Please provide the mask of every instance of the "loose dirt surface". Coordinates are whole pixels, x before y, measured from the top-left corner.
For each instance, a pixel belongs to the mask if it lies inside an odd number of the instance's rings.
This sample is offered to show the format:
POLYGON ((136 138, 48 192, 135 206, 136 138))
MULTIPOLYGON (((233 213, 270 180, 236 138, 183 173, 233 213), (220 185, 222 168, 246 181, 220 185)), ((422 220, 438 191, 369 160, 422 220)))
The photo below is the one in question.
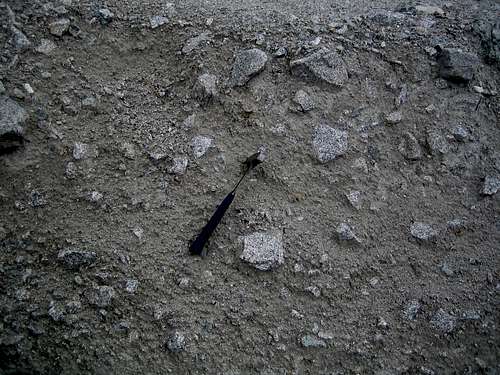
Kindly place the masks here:
POLYGON ((1 5, 0 148, 14 139, 17 150, 0 155, 0 373, 5 374, 452 374, 500 373, 500 192, 500 139, 498 90, 500 86, 500 4, 495 1, 468 1, 396 4, 392 1, 250 1, 106 1, 9 0, 1 5), (208 246, 206 258, 189 256, 188 246, 241 175, 241 162, 260 148, 266 150, 266 161, 250 173, 208 246), (281 257, 251 264, 256 252, 270 249, 281 257), (318 53, 330 56, 305 66, 296 61, 318 53), (237 60, 241 52, 252 48, 265 52, 244 54, 262 60, 237 60), (232 85, 234 71, 247 73, 241 86, 232 85), (252 256, 241 259, 245 243, 251 243, 252 256), (23 132, 4 130, 19 124, 23 132))

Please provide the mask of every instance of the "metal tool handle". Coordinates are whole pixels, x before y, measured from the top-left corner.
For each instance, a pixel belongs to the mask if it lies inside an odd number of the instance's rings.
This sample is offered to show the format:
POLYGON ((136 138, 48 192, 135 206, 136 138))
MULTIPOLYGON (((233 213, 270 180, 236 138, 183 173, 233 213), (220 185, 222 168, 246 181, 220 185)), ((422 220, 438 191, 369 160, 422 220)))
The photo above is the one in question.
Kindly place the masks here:
POLYGON ((225 213, 231 204, 234 199, 235 195, 235 190, 231 191, 220 204, 208 222, 203 228, 201 232, 198 236, 190 246, 190 250, 191 254, 196 255, 202 255, 203 249, 208 240, 222 219, 225 213))

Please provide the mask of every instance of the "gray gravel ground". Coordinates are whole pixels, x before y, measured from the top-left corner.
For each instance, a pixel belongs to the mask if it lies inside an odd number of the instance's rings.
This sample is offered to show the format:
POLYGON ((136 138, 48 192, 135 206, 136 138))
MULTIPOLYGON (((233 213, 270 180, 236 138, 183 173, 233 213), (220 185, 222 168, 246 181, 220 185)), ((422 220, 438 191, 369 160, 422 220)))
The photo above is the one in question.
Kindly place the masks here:
POLYGON ((496 1, 415 2, 369 1, 185 1, 181 2, 143 1, 10 0, 0 4, 0 306, 0 373, 5 374, 414 374, 496 374, 500 372, 500 217, 500 140, 498 91, 500 86, 500 4, 496 1), (240 162, 260 148, 266 150, 267 160, 249 174, 202 258, 189 256, 188 246, 241 174, 240 162))

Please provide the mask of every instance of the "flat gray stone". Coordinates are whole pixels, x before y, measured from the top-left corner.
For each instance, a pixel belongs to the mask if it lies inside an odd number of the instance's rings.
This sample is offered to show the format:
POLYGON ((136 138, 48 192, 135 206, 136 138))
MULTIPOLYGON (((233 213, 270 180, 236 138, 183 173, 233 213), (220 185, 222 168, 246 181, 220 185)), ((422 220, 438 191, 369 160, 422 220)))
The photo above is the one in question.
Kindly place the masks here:
POLYGON ((116 294, 113 287, 109 286, 97 286, 97 287, 85 290, 85 295, 88 300, 90 304, 101 308, 109 306, 114 298, 116 294))
POLYGON ((321 163, 329 162, 346 153, 348 146, 348 135, 346 131, 338 130, 322 124, 315 128, 313 135, 313 146, 314 154, 321 163))
POLYGON ((57 45, 52 41, 48 39, 42 39, 39 45, 35 48, 36 52, 46 55, 50 55, 57 47, 57 45))
POLYGON ((457 319, 451 315, 446 312, 441 308, 434 314, 430 321, 431 325, 441 332, 446 333, 450 333, 456 328, 457 319))
POLYGON ((65 268, 73 270, 77 270, 85 266, 90 266, 96 261, 97 257, 96 253, 89 251, 77 249, 64 249, 58 252, 58 260, 65 268))
POLYGON ((231 86, 243 86, 253 77, 265 69, 265 67, 268 60, 267 54, 259 49, 256 48, 252 49, 241 51, 236 54, 232 69, 231 78, 231 86))
POLYGON ((194 37, 187 40, 183 48, 182 49, 182 53, 185 54, 189 54, 200 47, 203 43, 206 43, 211 40, 211 33, 209 32, 204 32, 199 35, 194 37))
POLYGON ((290 66, 292 74, 303 79, 314 81, 322 81, 337 87, 342 87, 348 79, 348 75, 345 63, 340 56, 335 52, 325 48, 324 48, 319 51, 301 59, 295 60, 290 62, 290 66))
POLYGON ((301 343, 304 348, 320 348, 325 347, 327 346, 326 342, 312 335, 306 335, 301 338, 301 343))
POLYGON ((479 64, 479 60, 476 54, 464 52, 460 49, 454 48, 446 48, 440 50, 438 56, 438 63, 440 68, 439 73, 441 77, 447 80, 457 82, 467 82, 473 79, 475 73, 479 64))
POLYGON ((240 259, 250 264, 257 269, 265 271, 270 270, 279 266, 284 263, 284 253, 282 241, 282 236, 281 232, 275 231, 270 231, 268 232, 258 232, 248 235, 243 238, 244 246, 240 259))

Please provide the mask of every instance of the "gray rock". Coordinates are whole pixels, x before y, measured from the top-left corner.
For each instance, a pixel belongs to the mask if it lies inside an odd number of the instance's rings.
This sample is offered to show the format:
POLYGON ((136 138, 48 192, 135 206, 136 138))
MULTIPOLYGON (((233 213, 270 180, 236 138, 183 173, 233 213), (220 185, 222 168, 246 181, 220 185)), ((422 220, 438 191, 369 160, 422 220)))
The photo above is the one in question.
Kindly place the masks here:
POLYGON ((6 90, 3 83, 0 81, 0 95, 3 95, 4 94, 6 90))
POLYGON ((48 39, 42 39, 39 45, 35 48, 36 52, 41 53, 45 55, 50 55, 57 47, 57 45, 52 41, 48 39))
POLYGON ((93 96, 87 96, 89 97, 85 97, 82 101, 82 107, 84 108, 91 109, 95 110, 97 107, 97 99, 93 96))
POLYGON ((455 329, 456 325, 457 319, 443 310, 444 309, 439 309, 430 320, 431 325, 440 331, 444 333, 451 333, 455 329))
POLYGON ((30 205, 35 208, 44 206, 48 204, 48 202, 44 194, 36 190, 34 190, 30 192, 29 199, 30 205))
POLYGON ((101 23, 101 24, 106 25, 110 23, 113 20, 114 16, 114 15, 109 9, 105 8, 102 8, 98 10, 97 15, 98 18, 101 23))
POLYGON ((446 276, 450 277, 454 275, 454 271, 451 269, 447 263, 443 263, 440 267, 441 270, 446 276))
POLYGON ((168 18, 163 16, 156 15, 151 17, 150 18, 150 27, 153 29, 155 29, 167 23, 168 23, 168 18))
POLYGON ((27 50, 31 47, 31 43, 24 33, 12 25, 11 30, 11 31, 13 39, 13 44, 17 51, 22 52, 27 50))
POLYGON ((472 80, 479 64, 478 56, 472 53, 464 52, 460 49, 452 48, 438 49, 438 61, 440 69, 439 73, 441 77, 447 80, 457 82, 467 82, 472 80))
POLYGON ((310 287, 306 287, 305 290, 306 291, 310 293, 316 297, 318 297, 317 298, 321 296, 321 291, 318 287, 314 286, 308 286, 310 287))
POLYGON ((49 24, 49 29, 51 34, 60 37, 64 34, 68 32, 70 25, 70 20, 66 18, 62 18, 49 24))
POLYGON ((348 146, 348 136, 347 132, 332 128, 322 124, 315 128, 313 135, 313 148, 315 155, 320 162, 323 163, 329 162, 346 153, 348 146))
POLYGON ((344 62, 338 54, 325 48, 324 48, 319 51, 302 59, 295 60, 290 62, 290 66, 292 74, 303 79, 315 81, 322 81, 338 87, 342 87, 348 79, 348 73, 344 62))
POLYGON ((353 241, 360 242, 360 241, 352 229, 349 225, 345 223, 340 223, 336 229, 336 232, 340 241, 353 241))
POLYGON ((0 96, 0 154, 13 151, 22 145, 23 142, 24 128, 25 123, 28 118, 27 112, 16 102, 6 96, 0 96))
POLYGON ((243 86, 253 77, 265 69, 265 67, 268 60, 267 54, 261 50, 256 48, 252 49, 241 51, 236 54, 232 69, 231 78, 231 86, 243 86))
POLYGON ((203 33, 199 35, 189 39, 187 41, 182 49, 182 53, 184 54, 188 54, 199 48, 202 43, 205 43, 211 40, 211 33, 209 32, 203 32, 203 33))
POLYGON ((28 117, 27 112, 16 102, 6 96, 0 96, 0 137, 6 134, 11 133, 19 135, 23 135, 24 131, 24 124, 28 117))
POLYGON ((213 100, 218 97, 217 78, 215 75, 209 74, 201 74, 197 79, 194 85, 193 90, 193 95, 203 106, 209 103, 213 100))
POLYGON ((449 150, 449 146, 448 142, 444 136, 438 132, 436 131, 429 131, 427 135, 427 144, 430 150, 433 155, 446 154, 449 150))
POLYGON ((404 310, 403 313, 404 318, 408 320, 415 320, 421 308, 421 304, 416 300, 413 300, 409 301, 404 310))
POLYGON ((86 198, 89 202, 93 203, 97 203, 102 200, 103 196, 103 194, 97 191, 91 191, 86 196, 86 198))
POLYGON ((288 52, 286 47, 280 46, 282 47, 277 48, 277 49, 274 54, 274 57, 278 58, 286 56, 288 52))
POLYGON ((75 314, 82 310, 82 305, 80 301, 78 300, 72 300, 67 303, 65 308, 67 312, 71 314, 75 314))
POLYGON ((48 311, 48 315, 52 318, 53 321, 58 322, 62 321, 64 319, 65 309, 64 307, 57 303, 53 301, 51 301, 50 306, 48 311))
POLYGON ((115 292, 113 287, 109 286, 96 286, 98 287, 87 289, 85 292, 85 296, 88 300, 90 304, 101 308, 109 306, 115 297, 115 292))
POLYGON ((465 230, 467 226, 467 222, 465 220, 461 219, 455 219, 447 222, 447 229, 456 234, 458 234, 465 230))
POLYGON ((394 125, 400 123, 402 120, 402 112, 400 111, 396 111, 392 112, 386 116, 385 120, 388 125, 394 125))
POLYGON ((351 191, 345 195, 351 205, 357 210, 360 210, 362 207, 362 203, 361 192, 359 191, 351 191))
POLYGON ((178 331, 175 331, 168 337, 166 345, 169 351, 173 353, 178 353, 184 350, 185 349, 186 341, 184 334, 178 331))
POLYGON ((89 145, 85 143, 79 142, 75 142, 74 145, 72 155, 73 153, 73 158, 76 160, 81 160, 89 158, 95 157, 99 154, 98 153, 97 149, 92 147, 89 145))
POLYGON ((487 195, 491 195, 489 196, 496 194, 500 188, 500 177, 498 176, 486 176, 484 182, 483 188, 482 190, 482 194, 487 195))
POLYGON ((418 160, 422 158, 422 151, 420 146, 416 138, 411 134, 411 133, 408 132, 404 133, 403 138, 400 143, 398 149, 405 158, 409 160, 418 160))
POLYGON ((315 103, 308 93, 303 90, 298 90, 295 95, 293 99, 293 102, 298 106, 298 110, 302 112, 306 112, 310 111, 315 108, 315 103))
POLYGON ((196 115, 194 114, 190 114, 182 123, 182 128, 186 130, 192 129, 195 125, 196 119, 196 115))
POLYGON ((168 173, 177 175, 181 175, 185 174, 188 164, 188 159, 185 157, 177 157, 173 159, 172 164, 168 169, 168 173))
POLYGON ((302 337, 300 341, 303 347, 306 348, 318 348, 325 347, 327 346, 326 342, 312 335, 306 335, 302 337))
POLYGON ((65 176, 70 179, 72 179, 76 177, 78 172, 78 169, 75 163, 71 162, 68 162, 65 169, 65 176))
POLYGON ((410 231, 411 235, 419 240, 424 241, 431 241, 435 239, 437 237, 438 233, 431 225, 425 223, 419 222, 414 222, 410 227, 410 231))
POLYGON ((243 237, 244 247, 243 251, 239 258, 246 262, 247 262, 257 269, 265 271, 270 270, 279 266, 284 263, 284 253, 282 241, 282 236, 281 232, 275 231, 271 231, 267 232, 257 232, 243 237))
POLYGON ((485 57, 486 62, 490 64, 495 64, 496 62, 497 67, 500 67, 500 23, 497 16, 497 21, 493 23, 489 23, 486 19, 482 20, 476 25, 474 27, 479 34, 482 40, 482 45, 485 57))
POLYGON ((59 251, 58 256, 58 261, 63 264, 65 268, 73 270, 77 270, 83 267, 92 265, 97 259, 97 256, 95 252, 77 249, 70 248, 59 251))
POLYGON ((451 131, 451 135, 452 134, 456 141, 460 142, 464 142, 468 137, 469 135, 468 131, 464 128, 462 126, 458 125, 459 126, 455 126, 451 131))
POLYGON ((444 12, 443 9, 437 6, 425 5, 416 5, 415 8, 416 12, 422 14, 429 15, 444 16, 444 12))
POLYGON ((127 279, 126 282, 125 286, 125 290, 129 293, 135 293, 139 285, 139 284, 138 280, 134 279, 127 279))
POLYGON ((121 151, 125 157, 131 160, 134 160, 136 156, 136 149, 135 145, 129 142, 123 142, 120 147, 121 151))
POLYGON ((193 150, 194 157, 198 158, 202 157, 208 150, 211 146, 213 141, 212 138, 204 136, 197 136, 192 139, 191 145, 193 150))

